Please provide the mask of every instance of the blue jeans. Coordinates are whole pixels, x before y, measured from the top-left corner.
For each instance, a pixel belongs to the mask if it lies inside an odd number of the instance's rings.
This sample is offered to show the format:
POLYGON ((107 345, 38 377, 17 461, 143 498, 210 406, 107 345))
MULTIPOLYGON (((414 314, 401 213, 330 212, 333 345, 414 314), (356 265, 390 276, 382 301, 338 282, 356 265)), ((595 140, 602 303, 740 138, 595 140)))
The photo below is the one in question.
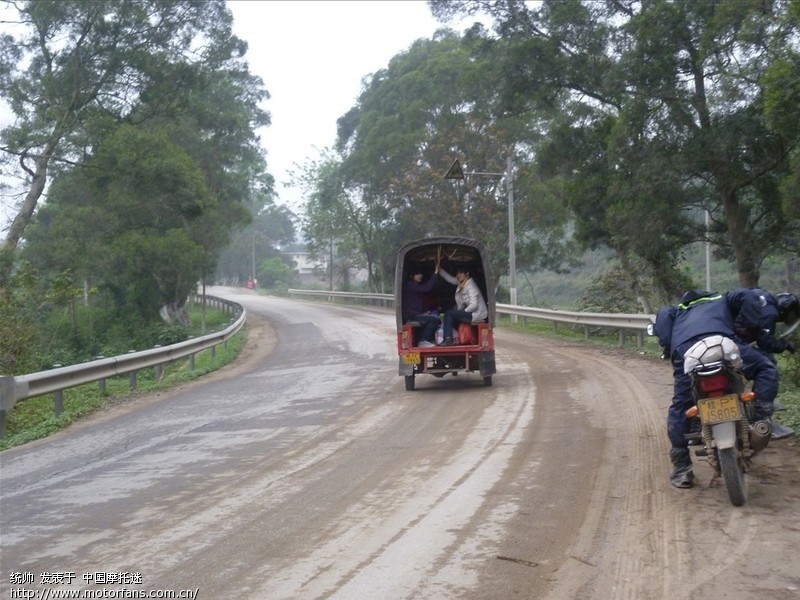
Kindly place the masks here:
POLYGON ((422 341, 434 343, 434 337, 439 325, 439 319, 438 315, 424 314, 415 315, 409 320, 419 322, 421 329, 420 337, 417 343, 417 345, 422 341))
POLYGON ((472 314, 464 310, 454 308, 446 311, 444 314, 443 327, 443 335, 444 339, 453 339, 454 322, 463 322, 472 323, 472 314))

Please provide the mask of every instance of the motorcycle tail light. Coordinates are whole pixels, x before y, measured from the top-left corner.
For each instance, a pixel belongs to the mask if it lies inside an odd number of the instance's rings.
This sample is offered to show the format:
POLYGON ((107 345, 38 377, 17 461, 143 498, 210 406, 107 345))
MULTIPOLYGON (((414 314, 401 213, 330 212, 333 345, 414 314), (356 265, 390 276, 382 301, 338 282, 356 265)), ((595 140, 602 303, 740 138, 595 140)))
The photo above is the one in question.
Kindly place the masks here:
POLYGON ((740 397, 742 401, 746 403, 755 400, 756 396, 755 392, 749 391, 751 392, 746 392, 741 394, 740 397))
POLYGON ((699 377, 698 386, 702 392, 707 393, 724 390, 729 384, 728 379, 724 373, 719 373, 705 377, 699 377))
POLYGON ((696 405, 691 407, 685 411, 685 416, 690 419, 696 417, 698 414, 698 409, 696 405))

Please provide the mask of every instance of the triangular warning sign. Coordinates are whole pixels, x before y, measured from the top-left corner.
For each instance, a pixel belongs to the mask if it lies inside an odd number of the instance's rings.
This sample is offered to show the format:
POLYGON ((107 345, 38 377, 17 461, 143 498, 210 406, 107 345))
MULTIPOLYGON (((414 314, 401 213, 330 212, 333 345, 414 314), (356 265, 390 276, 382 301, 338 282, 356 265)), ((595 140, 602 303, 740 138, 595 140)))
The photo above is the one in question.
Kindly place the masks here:
POLYGON ((465 177, 462 168, 458 159, 456 159, 444 177, 444 179, 459 179, 463 180, 465 177))

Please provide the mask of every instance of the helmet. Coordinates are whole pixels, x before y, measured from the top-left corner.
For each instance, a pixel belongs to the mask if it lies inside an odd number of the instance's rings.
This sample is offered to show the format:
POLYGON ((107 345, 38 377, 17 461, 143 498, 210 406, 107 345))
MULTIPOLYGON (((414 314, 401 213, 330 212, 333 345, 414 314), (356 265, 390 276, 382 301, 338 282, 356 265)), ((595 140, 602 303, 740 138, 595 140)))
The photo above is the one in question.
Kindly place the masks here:
POLYGON ((787 293, 780 293, 775 296, 777 301, 777 306, 779 314, 779 320, 790 326, 800 319, 800 302, 795 294, 787 293))

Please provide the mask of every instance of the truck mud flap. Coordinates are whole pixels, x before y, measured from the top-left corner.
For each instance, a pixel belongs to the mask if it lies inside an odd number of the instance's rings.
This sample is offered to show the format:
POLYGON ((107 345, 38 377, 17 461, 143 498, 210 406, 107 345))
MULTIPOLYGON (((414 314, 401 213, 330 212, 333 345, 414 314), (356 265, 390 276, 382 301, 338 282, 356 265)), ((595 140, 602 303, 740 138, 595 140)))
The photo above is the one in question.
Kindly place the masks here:
POLYGON ((414 364, 405 364, 400 356, 399 361, 399 376, 409 376, 414 374, 414 364))
POLYGON ((492 375, 496 373, 495 356, 494 351, 489 351, 487 352, 481 352, 478 354, 479 362, 479 371, 481 376, 484 377, 492 375))

